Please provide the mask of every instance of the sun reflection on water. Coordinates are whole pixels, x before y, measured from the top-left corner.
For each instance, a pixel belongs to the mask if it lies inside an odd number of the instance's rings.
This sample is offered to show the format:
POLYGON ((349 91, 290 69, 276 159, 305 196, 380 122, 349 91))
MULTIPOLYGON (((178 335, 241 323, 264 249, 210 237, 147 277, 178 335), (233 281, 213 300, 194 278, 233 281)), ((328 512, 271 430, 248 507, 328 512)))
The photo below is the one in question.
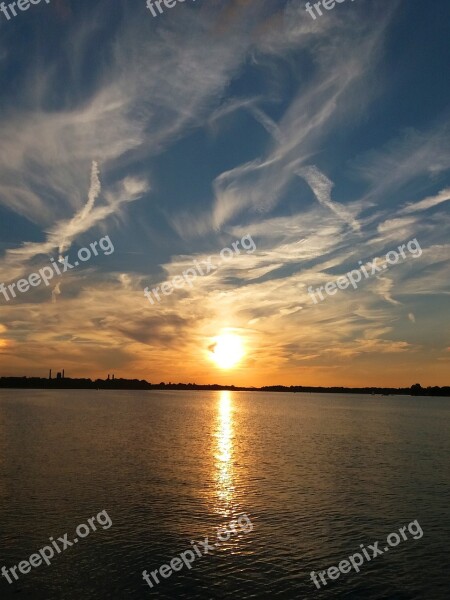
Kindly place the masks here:
POLYGON ((225 517, 231 516, 233 509, 235 487, 234 485, 233 452, 233 407, 230 391, 221 391, 218 404, 217 424, 216 435, 217 441, 215 451, 216 485, 217 491, 217 512, 225 517))

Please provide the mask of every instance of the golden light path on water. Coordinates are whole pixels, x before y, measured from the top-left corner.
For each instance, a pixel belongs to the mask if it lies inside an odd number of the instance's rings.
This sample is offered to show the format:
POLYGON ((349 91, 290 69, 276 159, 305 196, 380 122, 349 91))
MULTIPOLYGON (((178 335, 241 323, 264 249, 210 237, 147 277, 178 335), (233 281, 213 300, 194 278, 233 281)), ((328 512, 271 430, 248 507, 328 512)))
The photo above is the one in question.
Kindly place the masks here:
POLYGON ((215 438, 217 439, 215 451, 216 486, 217 492, 217 511, 226 518, 233 514, 234 494, 235 490, 234 479, 233 454, 233 440, 234 436, 233 425, 233 406, 230 391, 221 391, 218 402, 217 425, 215 438))

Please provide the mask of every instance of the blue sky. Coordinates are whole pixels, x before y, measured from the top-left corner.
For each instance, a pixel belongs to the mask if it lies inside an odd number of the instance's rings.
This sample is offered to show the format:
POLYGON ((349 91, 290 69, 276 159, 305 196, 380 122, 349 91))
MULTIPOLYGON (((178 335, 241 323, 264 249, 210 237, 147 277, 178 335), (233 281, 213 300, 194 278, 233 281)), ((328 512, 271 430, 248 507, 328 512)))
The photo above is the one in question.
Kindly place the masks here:
POLYGON ((78 249, 109 234, 115 253, 94 258, 46 287, 37 287, 8 302, 0 295, 0 368, 3 375, 44 375, 51 366, 74 376, 102 376, 107 372, 159 381, 233 382, 237 384, 374 385, 448 384, 448 237, 450 186, 449 24, 450 5, 444 0, 426 4, 417 0, 343 2, 314 21, 304 10, 304 2, 267 0, 187 1, 153 18, 144 1, 102 2, 56 0, 34 6, 9 21, 0 15, 0 281, 9 284, 42 267, 60 253, 75 255, 78 249), (418 258, 409 257, 385 272, 314 305, 306 289, 319 286, 415 238, 424 252, 418 258), (257 251, 236 256, 210 278, 204 277, 151 305, 143 294, 144 287, 155 287, 250 233, 257 251), (210 357, 215 338, 222 332, 231 332, 242 339, 246 355, 233 370, 221 371, 210 357))

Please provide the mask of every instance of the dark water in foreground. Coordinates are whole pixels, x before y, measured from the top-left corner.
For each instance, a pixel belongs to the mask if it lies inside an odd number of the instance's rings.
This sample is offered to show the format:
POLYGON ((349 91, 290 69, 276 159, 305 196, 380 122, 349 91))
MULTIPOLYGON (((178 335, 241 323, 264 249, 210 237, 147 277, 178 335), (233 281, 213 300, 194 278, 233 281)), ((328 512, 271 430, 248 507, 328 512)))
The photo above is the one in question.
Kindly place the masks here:
POLYGON ((0 577, 0 599, 61 600, 174 598, 204 600, 225 598, 298 599, 309 598, 432 600, 449 599, 450 513, 450 399, 343 395, 205 392, 0 391, 0 566, 12 567, 66 533, 72 541, 77 526, 106 509, 113 526, 96 531, 52 559, 51 566, 40 565, 10 584, 0 577), (254 531, 237 531, 226 543, 193 563, 151 588, 142 580, 142 570, 153 571, 191 547, 190 540, 216 540, 216 530, 244 511, 252 521, 254 531), (362 572, 343 574, 318 590, 309 578, 310 570, 323 571, 379 539, 385 548, 387 535, 418 519, 424 537, 407 540, 360 567, 362 572))

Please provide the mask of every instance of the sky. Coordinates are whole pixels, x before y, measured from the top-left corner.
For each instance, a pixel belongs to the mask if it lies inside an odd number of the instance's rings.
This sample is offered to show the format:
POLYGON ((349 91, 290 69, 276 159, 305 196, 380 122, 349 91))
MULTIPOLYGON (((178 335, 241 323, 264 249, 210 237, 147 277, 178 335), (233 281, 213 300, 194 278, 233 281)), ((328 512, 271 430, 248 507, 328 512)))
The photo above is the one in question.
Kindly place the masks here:
POLYGON ((249 385, 386 386, 449 385, 449 317, 450 84, 449 1, 391 0, 344 2, 312 19, 301 0, 187 0, 153 17, 144 0, 53 0, 32 6, 9 20, 0 12, 0 284, 16 283, 15 292, 0 293, 0 375, 47 376, 49 368, 72 377, 122 377, 161 381, 249 385), (48 281, 18 286, 17 282, 50 265, 74 264, 80 249, 98 241, 91 257, 48 281), (359 268, 360 282, 340 288, 330 284, 359 268), (188 270, 204 264, 203 275, 180 278, 188 270), (330 282, 329 293, 322 291, 323 300, 309 292, 330 282), (220 344, 228 362, 216 360, 220 344), (143 292, 159 288, 159 300, 143 292))

